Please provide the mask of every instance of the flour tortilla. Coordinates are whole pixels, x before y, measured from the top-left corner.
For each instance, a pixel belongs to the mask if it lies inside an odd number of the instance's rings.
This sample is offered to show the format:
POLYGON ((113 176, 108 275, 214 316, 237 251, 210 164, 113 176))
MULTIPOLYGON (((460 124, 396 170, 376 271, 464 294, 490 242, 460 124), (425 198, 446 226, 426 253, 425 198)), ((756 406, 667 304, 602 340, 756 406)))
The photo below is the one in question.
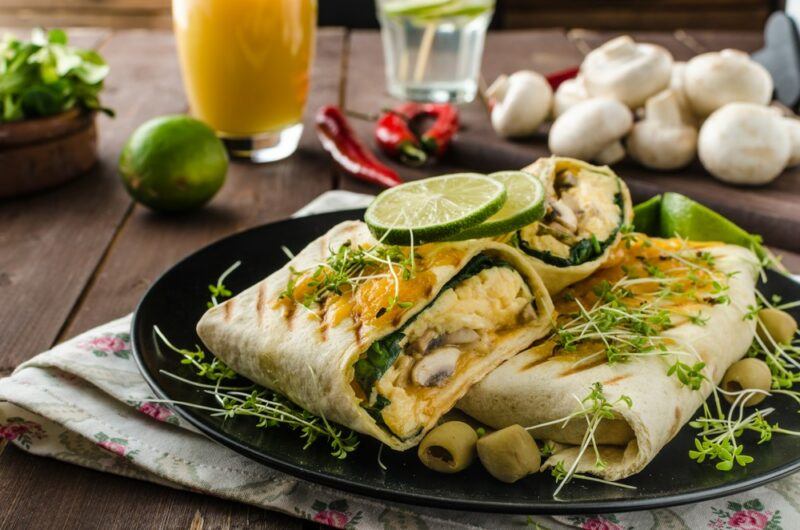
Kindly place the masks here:
MULTIPOLYGON (((541 158, 532 164, 522 169, 539 177, 544 183, 549 197, 554 194, 553 185, 557 173, 567 167, 582 168, 616 177, 619 182, 623 208, 623 224, 631 224, 633 217, 633 211, 632 202, 629 190, 623 180, 618 177, 608 166, 595 166, 579 160, 569 158, 552 156, 545 158, 541 158)), ((549 264, 536 257, 528 255, 535 269, 539 274, 551 294, 555 294, 568 286, 588 277, 606 262, 614 246, 619 242, 621 234, 617 233, 612 242, 607 246, 602 254, 593 260, 571 266, 561 267, 549 264)))
MULTIPOLYGON (((591 473, 609 480, 623 479, 642 470, 694 415, 696 410, 710 396, 711 388, 708 383, 698 392, 682 386, 675 377, 666 375, 668 364, 659 357, 638 358, 626 363, 602 364, 579 371, 571 370, 572 362, 551 357, 534 347, 509 360, 476 385, 459 403, 459 408, 471 416, 495 428, 516 424, 532 426, 567 416, 578 408, 575 397, 583 399, 594 382, 602 382, 607 400, 613 402, 624 394, 632 399, 632 409, 621 403, 615 406, 616 420, 603 423, 595 436, 608 467, 596 469, 593 451, 587 451, 577 468, 578 472, 591 473)), ((745 355, 754 338, 754 321, 744 319, 748 306, 755 304, 754 290, 758 259, 748 250, 737 246, 719 245, 707 249, 714 255, 717 269, 727 273, 738 271, 729 281, 730 304, 707 305, 703 312, 709 319, 703 327, 687 322, 663 332, 679 345, 691 344, 707 365, 707 374, 717 385, 728 367, 745 355)), ((585 430, 585 420, 571 421, 565 429, 558 425, 532 431, 534 438, 556 441, 558 449, 545 463, 544 468, 563 460, 567 469, 574 462, 585 430)))
POLYGON ((339 224, 309 245, 283 268, 231 299, 207 311, 196 326, 198 334, 209 349, 234 370, 253 381, 287 396, 292 401, 317 415, 378 439, 394 449, 401 450, 414 446, 471 386, 504 361, 527 347, 538 338, 546 334, 552 326, 553 306, 545 288, 529 261, 519 252, 506 245, 486 240, 426 245, 415 249, 423 258, 420 263, 427 262, 426 256, 443 256, 447 259, 431 259, 429 269, 419 266, 416 276, 432 272, 435 279, 426 295, 411 300, 411 307, 403 308, 394 322, 364 321, 350 311, 337 323, 331 319, 332 310, 320 318, 300 305, 279 299, 290 277, 290 267, 299 270, 312 269, 348 240, 355 245, 376 243, 363 223, 352 221, 339 224), (533 294, 536 305, 536 318, 521 328, 499 339, 493 351, 451 378, 444 401, 415 436, 402 440, 376 421, 362 407, 351 383, 354 376, 353 365, 372 343, 396 330, 433 300, 448 280, 455 276, 478 253, 494 254, 510 264, 521 275, 533 294))

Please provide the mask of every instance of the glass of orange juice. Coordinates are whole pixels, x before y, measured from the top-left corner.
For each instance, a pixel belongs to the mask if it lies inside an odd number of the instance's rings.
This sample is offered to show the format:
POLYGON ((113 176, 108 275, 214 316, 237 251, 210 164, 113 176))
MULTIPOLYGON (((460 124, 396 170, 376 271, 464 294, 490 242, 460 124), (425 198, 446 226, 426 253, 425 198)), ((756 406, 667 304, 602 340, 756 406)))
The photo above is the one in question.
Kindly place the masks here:
POLYGON ((309 72, 313 54, 317 9, 317 0, 172 0, 174 26, 183 78, 192 114, 216 130, 233 156, 259 162, 276 161, 291 155, 297 147, 302 131, 302 116, 309 88, 309 72))

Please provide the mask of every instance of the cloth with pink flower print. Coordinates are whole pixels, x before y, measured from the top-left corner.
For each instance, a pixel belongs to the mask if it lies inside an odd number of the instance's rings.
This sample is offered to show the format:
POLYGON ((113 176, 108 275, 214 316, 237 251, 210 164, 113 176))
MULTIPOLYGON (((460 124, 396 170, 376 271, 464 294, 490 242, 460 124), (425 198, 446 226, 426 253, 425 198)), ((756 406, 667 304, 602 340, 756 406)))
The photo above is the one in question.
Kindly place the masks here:
MULTIPOLYGON (((37 356, 17 368, 11 376, 0 380, 0 443, 10 442, 29 452, 112 473, 243 502, 340 528, 531 528, 605 530, 658 528, 730 530, 774 530, 800 527, 800 473, 729 498, 667 509, 597 516, 557 517, 482 514, 417 507, 378 501, 307 482, 256 463, 201 436, 165 406, 153 402, 153 393, 138 371, 129 344, 130 315, 90 331, 37 356)), ((328 192, 300 212, 305 214, 363 206, 370 197, 344 192, 328 192)))

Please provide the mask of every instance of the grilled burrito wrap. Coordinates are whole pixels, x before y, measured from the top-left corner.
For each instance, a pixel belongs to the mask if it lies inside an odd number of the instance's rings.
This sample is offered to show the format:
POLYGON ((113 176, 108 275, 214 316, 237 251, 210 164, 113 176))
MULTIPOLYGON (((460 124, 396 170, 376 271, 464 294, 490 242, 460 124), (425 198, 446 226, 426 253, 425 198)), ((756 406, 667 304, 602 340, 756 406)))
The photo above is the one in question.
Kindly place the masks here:
POLYGON ((621 227, 632 221, 633 211, 629 190, 623 181, 607 166, 595 166, 572 158, 550 157, 540 159, 522 170, 538 176, 545 185, 547 199, 544 218, 515 232, 509 241, 529 256, 535 268, 551 293, 558 292, 567 286, 589 276, 607 259, 610 251, 619 240, 621 227))
POLYGON ((412 447, 468 389, 502 362, 521 351, 552 329, 553 304, 538 275, 524 256, 508 246, 487 240, 418 246, 412 254, 408 247, 389 247, 378 244, 362 222, 344 222, 313 242, 281 269, 230 300, 208 310, 198 323, 197 333, 212 352, 239 374, 278 392, 313 413, 373 437, 398 450, 412 447))
POLYGON ((613 481, 640 472, 691 418, 713 389, 708 381, 695 380, 697 387, 693 390, 690 370, 699 362, 705 363, 702 373, 717 385, 730 365, 745 355, 754 337, 754 322, 744 318, 753 303, 758 260, 749 250, 736 246, 653 239, 637 235, 619 246, 601 270, 553 298, 558 316, 555 331, 487 376, 459 402, 459 408, 495 429, 514 424, 531 427, 552 421, 553 425, 529 430, 535 438, 555 442, 556 451, 544 464, 545 468, 563 462, 567 469, 576 461, 588 421, 583 415, 564 423, 557 420, 581 409, 578 403, 598 381, 609 403, 614 403, 614 419, 603 419, 594 435, 606 467, 597 466, 592 447, 584 453, 575 471, 594 474, 613 481), (668 374, 677 361, 685 365, 668 374), (628 395, 631 406, 617 399, 628 395))

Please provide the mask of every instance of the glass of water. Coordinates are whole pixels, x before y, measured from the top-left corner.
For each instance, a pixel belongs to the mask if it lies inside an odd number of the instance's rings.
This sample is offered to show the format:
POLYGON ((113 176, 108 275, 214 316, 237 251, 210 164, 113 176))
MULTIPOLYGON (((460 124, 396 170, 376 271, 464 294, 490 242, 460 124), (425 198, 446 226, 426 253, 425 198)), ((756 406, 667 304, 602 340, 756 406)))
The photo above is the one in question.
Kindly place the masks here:
POLYGON ((404 100, 461 103, 472 101, 476 94, 486 31, 494 11, 495 0, 376 0, 377 12, 380 19, 388 89, 392 96, 404 100))

